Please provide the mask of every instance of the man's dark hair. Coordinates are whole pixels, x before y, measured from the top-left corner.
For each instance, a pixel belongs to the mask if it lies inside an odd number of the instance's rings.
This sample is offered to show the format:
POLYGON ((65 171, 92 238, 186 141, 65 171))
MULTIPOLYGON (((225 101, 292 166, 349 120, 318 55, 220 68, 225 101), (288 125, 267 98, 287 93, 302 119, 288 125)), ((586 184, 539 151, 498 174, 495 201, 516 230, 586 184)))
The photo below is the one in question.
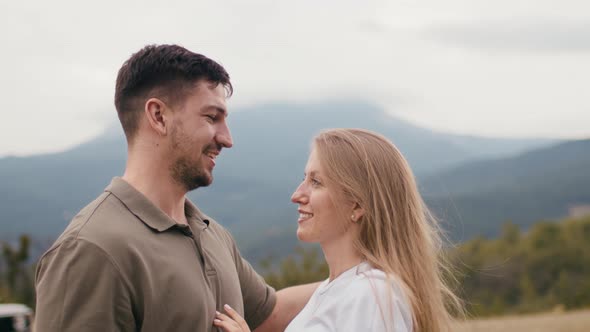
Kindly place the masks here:
POLYGON ((205 80, 215 84, 221 84, 226 88, 228 98, 234 92, 228 73, 221 65, 203 55, 192 52, 178 45, 148 45, 130 57, 119 70, 116 82, 115 99, 115 106, 128 142, 135 136, 143 109, 146 100, 153 97, 160 98, 166 103, 174 106, 184 102, 188 92, 198 81, 205 80))

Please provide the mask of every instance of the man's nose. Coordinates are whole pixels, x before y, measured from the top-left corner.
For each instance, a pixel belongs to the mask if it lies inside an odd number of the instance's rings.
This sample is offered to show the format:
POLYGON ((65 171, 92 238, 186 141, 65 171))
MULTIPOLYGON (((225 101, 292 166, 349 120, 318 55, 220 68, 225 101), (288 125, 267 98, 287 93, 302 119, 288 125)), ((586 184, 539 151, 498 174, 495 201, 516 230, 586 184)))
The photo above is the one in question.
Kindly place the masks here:
POLYGON ((228 126, 224 123, 217 134, 216 141, 222 146, 226 148, 231 148, 233 145, 233 140, 228 126))

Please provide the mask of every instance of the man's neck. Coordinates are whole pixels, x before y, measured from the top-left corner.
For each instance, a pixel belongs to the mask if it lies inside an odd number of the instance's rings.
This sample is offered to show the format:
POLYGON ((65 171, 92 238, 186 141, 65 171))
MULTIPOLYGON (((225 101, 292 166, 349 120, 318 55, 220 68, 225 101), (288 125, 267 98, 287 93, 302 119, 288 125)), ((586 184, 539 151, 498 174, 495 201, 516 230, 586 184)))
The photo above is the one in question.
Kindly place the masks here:
MULTIPOLYGON (((129 162, 122 178, 142 194, 156 206, 162 210, 167 215, 178 223, 187 225, 187 221, 184 208, 186 191, 182 186, 174 181, 167 172, 167 168, 163 170, 156 169, 152 169, 148 166, 140 167, 133 167, 133 163, 129 162)), ((149 165, 148 162, 143 165, 149 165)))

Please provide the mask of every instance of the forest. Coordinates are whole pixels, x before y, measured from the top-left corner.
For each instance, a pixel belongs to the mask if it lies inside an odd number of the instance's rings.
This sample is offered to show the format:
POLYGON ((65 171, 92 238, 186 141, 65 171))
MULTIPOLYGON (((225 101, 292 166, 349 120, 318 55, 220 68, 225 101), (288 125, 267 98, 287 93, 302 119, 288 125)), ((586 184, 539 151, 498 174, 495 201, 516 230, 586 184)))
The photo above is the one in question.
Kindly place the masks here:
MULTIPOLYGON (((557 308, 571 310, 590 306, 590 215, 582 218, 538 222, 526 232, 521 230, 512 222, 503 223, 499 238, 478 237, 458 245, 449 247, 443 254, 450 263, 453 273, 447 278, 454 281, 453 286, 464 302, 469 316, 476 317, 526 313, 552 310, 557 308)), ((30 256, 30 236, 22 235, 17 244, 2 243, 2 254, 0 258, 0 303, 23 303, 34 308, 34 273, 35 265, 30 256)), ((293 285, 322 280, 328 277, 328 268, 318 246, 299 247, 293 254, 278 259, 270 257, 260 262, 260 272, 269 284, 278 289, 293 285)))

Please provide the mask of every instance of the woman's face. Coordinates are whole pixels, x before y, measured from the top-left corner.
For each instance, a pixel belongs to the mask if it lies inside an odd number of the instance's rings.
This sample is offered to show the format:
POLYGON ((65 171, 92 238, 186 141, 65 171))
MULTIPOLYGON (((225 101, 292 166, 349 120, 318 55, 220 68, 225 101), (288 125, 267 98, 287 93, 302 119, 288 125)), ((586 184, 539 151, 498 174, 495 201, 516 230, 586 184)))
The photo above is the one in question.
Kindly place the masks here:
MULTIPOLYGON (((300 240, 306 242, 313 242, 323 244, 342 238, 348 229, 345 224, 351 221, 351 216, 345 211, 349 210, 346 201, 338 195, 333 185, 328 182, 326 177, 325 168, 321 165, 317 156, 317 149, 314 148, 311 152, 305 170, 305 175, 304 179, 294 192, 291 198, 292 202, 298 204, 298 211, 299 213, 297 235, 300 240)), ((352 204, 350 210, 352 212, 352 204)))

